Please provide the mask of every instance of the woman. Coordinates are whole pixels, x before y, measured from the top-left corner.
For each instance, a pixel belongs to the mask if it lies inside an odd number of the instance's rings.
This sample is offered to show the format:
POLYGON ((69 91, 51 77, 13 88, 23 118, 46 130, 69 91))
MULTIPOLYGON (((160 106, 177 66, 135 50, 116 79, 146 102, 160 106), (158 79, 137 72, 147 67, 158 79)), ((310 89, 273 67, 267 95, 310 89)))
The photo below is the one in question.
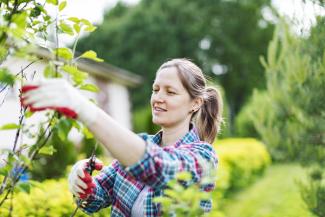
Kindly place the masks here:
MULTIPOLYGON (((111 205, 111 216, 161 216, 160 205, 153 203, 153 198, 162 195, 168 181, 175 178, 176 174, 182 171, 189 171, 192 175, 192 179, 186 185, 199 182, 204 174, 209 173, 212 168, 203 164, 209 163, 216 167, 217 163, 217 158, 211 144, 214 140, 219 130, 222 119, 222 100, 218 91, 211 87, 206 87, 206 81, 200 68, 187 59, 174 59, 162 64, 156 74, 151 99, 153 122, 161 127, 161 131, 154 135, 142 134, 138 135, 120 125, 104 112, 86 99, 75 89, 63 80, 53 79, 31 84, 39 87, 34 90, 30 90, 24 94, 24 104, 35 110, 50 108, 60 111, 67 109, 76 113, 77 118, 85 124, 99 141, 107 148, 115 159, 110 165, 101 170, 100 174, 92 178, 85 169, 87 165, 87 160, 77 161, 69 175, 69 188, 73 195, 86 201, 83 210, 87 213, 92 213, 111 205)), ((207 213, 211 208, 211 201, 201 201, 200 206, 207 213)), ((215 187, 213 183, 203 186, 203 190, 210 191, 215 187)), ((101 161, 96 161, 96 169, 102 169, 101 161)))

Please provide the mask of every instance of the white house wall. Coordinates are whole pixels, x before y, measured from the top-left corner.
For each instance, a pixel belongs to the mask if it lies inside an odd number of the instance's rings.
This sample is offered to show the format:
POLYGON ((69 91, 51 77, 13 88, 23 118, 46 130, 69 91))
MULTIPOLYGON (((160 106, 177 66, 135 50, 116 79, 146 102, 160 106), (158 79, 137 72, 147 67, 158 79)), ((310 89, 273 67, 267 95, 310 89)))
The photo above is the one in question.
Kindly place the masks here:
POLYGON ((113 83, 108 83, 107 88, 108 104, 106 105, 108 113, 116 120, 122 125, 130 129, 132 128, 131 119, 131 104, 129 98, 129 94, 128 89, 124 86, 119 84, 113 83))

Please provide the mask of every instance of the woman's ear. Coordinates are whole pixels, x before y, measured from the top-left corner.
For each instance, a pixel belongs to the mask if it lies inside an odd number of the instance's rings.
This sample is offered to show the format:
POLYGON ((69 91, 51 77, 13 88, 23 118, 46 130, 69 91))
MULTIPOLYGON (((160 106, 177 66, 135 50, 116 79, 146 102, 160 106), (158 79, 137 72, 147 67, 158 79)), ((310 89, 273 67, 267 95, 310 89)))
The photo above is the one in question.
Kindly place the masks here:
POLYGON ((197 111, 200 109, 203 104, 203 102, 204 102, 202 97, 197 97, 199 98, 196 98, 193 100, 192 111, 196 112, 197 111))

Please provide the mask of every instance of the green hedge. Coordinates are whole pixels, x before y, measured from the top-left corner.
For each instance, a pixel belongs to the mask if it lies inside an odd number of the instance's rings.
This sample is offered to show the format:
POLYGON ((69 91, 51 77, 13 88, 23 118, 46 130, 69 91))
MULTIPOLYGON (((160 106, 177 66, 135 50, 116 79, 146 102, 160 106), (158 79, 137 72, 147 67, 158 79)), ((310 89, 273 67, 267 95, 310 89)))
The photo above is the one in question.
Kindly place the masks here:
POLYGON ((271 163, 271 158, 264 145, 264 144, 255 139, 249 138, 233 138, 227 139, 219 140, 213 144, 219 157, 218 179, 216 184, 217 186, 217 192, 218 198, 221 198, 232 192, 243 188, 247 186, 258 177, 262 175, 267 166, 271 163))
MULTIPOLYGON (((20 192, 14 194, 13 204, 13 208, 12 217, 68 217, 72 214, 75 209, 76 205, 73 201, 72 194, 68 191, 67 179, 62 179, 58 180, 47 180, 36 186, 31 188, 30 193, 20 192)), ((7 200, 4 205, 0 209, 0 216, 9 216, 10 200, 7 200)), ((111 215, 109 209, 105 209, 100 212, 92 216, 97 217, 107 217, 111 215)), ((84 217, 89 216, 79 210, 75 216, 76 217, 84 217)))

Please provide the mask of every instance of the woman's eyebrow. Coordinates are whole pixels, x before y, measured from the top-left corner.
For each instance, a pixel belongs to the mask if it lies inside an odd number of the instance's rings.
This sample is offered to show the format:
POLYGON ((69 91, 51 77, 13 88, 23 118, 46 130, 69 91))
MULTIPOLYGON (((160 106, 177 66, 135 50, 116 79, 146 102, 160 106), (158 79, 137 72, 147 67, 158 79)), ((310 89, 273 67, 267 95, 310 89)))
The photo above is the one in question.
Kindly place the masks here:
MULTIPOLYGON (((162 85, 162 87, 169 88, 177 90, 178 89, 170 85, 162 85)), ((157 84, 153 84, 152 87, 161 87, 157 84)))

